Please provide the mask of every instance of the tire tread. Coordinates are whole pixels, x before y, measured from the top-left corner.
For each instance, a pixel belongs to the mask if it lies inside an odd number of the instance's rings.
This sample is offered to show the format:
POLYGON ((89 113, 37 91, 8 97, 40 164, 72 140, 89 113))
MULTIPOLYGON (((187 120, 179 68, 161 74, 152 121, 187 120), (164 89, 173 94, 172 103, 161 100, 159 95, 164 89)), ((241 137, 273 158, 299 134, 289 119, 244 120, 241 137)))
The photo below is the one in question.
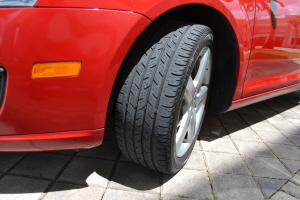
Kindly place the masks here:
POLYGON ((134 68, 130 71, 129 75, 125 74, 126 79, 118 95, 115 108, 116 133, 119 146, 122 152, 126 157, 135 162, 155 170, 167 173, 173 173, 169 157, 171 150, 171 143, 172 131, 175 120, 173 115, 176 111, 176 106, 181 100, 178 94, 182 93, 185 84, 187 80, 186 76, 190 59, 198 44, 197 42, 208 31, 207 27, 184 22, 172 21, 165 21, 151 27, 153 28, 146 34, 139 38, 138 44, 143 43, 134 47, 126 58, 125 65, 134 65, 134 68), (140 57, 140 60, 134 60, 140 57), (140 52, 144 52, 142 56, 140 52))

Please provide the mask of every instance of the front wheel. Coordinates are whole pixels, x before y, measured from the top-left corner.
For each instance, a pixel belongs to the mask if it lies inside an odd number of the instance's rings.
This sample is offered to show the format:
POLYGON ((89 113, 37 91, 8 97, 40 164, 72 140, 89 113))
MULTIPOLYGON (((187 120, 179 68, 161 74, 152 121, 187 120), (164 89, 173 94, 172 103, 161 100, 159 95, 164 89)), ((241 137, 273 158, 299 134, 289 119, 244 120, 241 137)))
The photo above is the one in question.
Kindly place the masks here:
MULTIPOLYGON (((175 173, 179 171, 187 161, 191 153, 199 132, 204 117, 209 88, 212 64, 212 54, 213 36, 212 31, 208 27, 201 25, 175 21, 167 21, 157 25, 151 34, 147 34, 141 41, 148 41, 144 52, 134 64, 133 68, 127 77, 118 95, 115 107, 116 130, 118 143, 122 152, 126 157, 135 162, 155 170, 165 173, 175 173)), ((130 52, 135 56, 139 52, 130 52)))

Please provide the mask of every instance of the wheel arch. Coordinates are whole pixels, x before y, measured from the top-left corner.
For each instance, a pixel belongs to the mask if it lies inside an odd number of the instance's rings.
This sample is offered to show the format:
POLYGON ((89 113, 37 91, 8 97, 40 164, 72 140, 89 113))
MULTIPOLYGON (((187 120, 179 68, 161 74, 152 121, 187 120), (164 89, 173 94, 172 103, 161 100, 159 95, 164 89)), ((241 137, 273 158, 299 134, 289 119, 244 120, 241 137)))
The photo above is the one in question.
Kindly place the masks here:
POLYGON ((205 5, 195 4, 190 4, 174 8, 165 13, 155 20, 160 20, 160 18, 166 18, 170 19, 190 22, 205 25, 211 28, 214 34, 213 64, 214 66, 212 77, 210 99, 209 106, 209 110, 217 113, 226 111, 231 105, 236 90, 237 82, 237 76, 239 72, 240 51, 239 46, 238 33, 235 32, 233 26, 223 14, 214 8, 205 5))
MULTIPOLYGON (((191 22, 205 25, 209 27, 213 30, 216 43, 214 51, 215 60, 212 81, 212 89, 209 107, 209 110, 217 113, 226 111, 231 105, 234 99, 238 99, 241 94, 238 87, 243 84, 243 75, 246 69, 248 61, 248 56, 250 49, 250 42, 251 38, 249 33, 241 33, 252 29, 245 12, 239 20, 222 4, 224 9, 220 11, 214 6, 209 6, 202 4, 197 4, 191 3, 189 4, 181 5, 161 13, 158 10, 153 13, 149 12, 141 13, 154 21, 141 33, 144 34, 153 23, 158 21, 167 19, 191 22), (242 25, 244 29, 239 28, 242 25)), ((116 95, 122 83, 122 74, 130 69, 125 67, 124 62, 127 56, 126 56, 117 74, 109 102, 107 113, 107 120, 112 113, 116 95)), ((139 42, 137 37, 131 48, 139 42)), ((218 5, 220 10, 222 6, 218 5)))

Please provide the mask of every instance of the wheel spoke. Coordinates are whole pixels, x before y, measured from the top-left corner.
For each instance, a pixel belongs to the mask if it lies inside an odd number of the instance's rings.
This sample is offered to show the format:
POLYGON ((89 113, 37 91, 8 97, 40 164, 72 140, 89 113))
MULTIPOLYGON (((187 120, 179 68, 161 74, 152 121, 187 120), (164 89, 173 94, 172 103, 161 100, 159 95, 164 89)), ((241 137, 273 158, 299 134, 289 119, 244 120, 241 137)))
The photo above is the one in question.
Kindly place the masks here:
POLYGON ((190 75, 185 91, 184 98, 183 113, 187 112, 187 111, 189 108, 193 100, 193 97, 196 91, 195 87, 194 86, 193 81, 190 75))
POLYGON ((195 135, 196 121, 196 113, 194 109, 192 112, 191 120, 188 128, 188 132, 187 139, 183 142, 192 143, 193 140, 195 135))
POLYGON ((207 86, 202 86, 200 89, 199 93, 196 95, 195 103, 197 106, 198 108, 198 104, 199 105, 207 98, 208 88, 207 86))
POLYGON ((206 71, 203 78, 202 83, 202 84, 207 85, 208 85, 210 81, 211 69, 211 57, 210 50, 207 51, 209 51, 208 53, 207 60, 206 71))
POLYGON ((178 157, 182 157, 188 150, 193 143, 198 132, 199 132, 199 128, 204 115, 205 105, 208 94, 209 81, 211 72, 211 56, 209 47, 204 47, 199 55, 201 55, 197 61, 189 78, 186 87, 183 101, 181 109, 182 117, 177 125, 177 129, 175 144, 176 148, 175 149, 178 157))
POLYGON ((198 105, 196 109, 196 113, 200 112, 199 111, 203 106, 203 104, 204 106, 206 102, 206 98, 202 100, 198 105))
POLYGON ((204 50, 205 52, 203 56, 200 61, 199 68, 195 78, 193 82, 195 87, 197 91, 199 90, 203 83, 204 78, 206 73, 205 73, 210 66, 210 52, 209 48, 208 48, 204 50))
POLYGON ((192 114, 192 113, 193 112, 189 111, 185 113, 183 117, 182 116, 181 124, 178 131, 176 135, 176 151, 177 153, 181 145, 182 144, 190 125, 192 114))
POLYGON ((206 101, 204 100, 203 102, 199 104, 195 111, 197 117, 196 120, 195 134, 197 134, 198 133, 200 124, 204 116, 204 112, 205 106, 204 106, 206 101))

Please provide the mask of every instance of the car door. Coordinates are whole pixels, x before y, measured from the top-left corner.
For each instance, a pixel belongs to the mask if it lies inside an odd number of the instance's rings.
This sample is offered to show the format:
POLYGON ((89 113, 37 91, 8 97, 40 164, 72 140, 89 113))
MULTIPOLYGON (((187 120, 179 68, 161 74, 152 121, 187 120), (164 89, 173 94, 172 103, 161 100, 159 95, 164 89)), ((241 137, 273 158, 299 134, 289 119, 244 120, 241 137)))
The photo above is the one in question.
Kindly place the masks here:
POLYGON ((255 23, 253 33, 253 38, 250 58, 243 89, 243 97, 247 97, 286 87, 300 82, 300 1, 296 0, 256 0, 256 6, 255 23))

